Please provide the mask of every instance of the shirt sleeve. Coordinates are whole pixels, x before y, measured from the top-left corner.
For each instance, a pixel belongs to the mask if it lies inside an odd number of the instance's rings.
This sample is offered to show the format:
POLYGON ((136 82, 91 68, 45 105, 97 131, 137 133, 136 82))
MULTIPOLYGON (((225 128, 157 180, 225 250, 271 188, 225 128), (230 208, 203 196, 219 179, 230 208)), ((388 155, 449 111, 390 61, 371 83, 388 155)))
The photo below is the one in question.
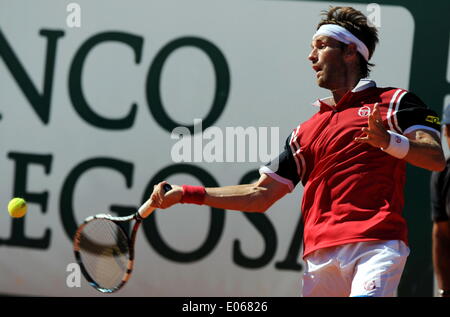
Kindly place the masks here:
POLYGON ((448 174, 448 166, 444 171, 440 172, 433 172, 431 178, 430 184, 431 204, 431 217, 434 222, 443 221, 447 221, 449 218, 447 212, 447 207, 449 198, 448 191, 449 193, 448 179, 449 178, 445 176, 448 174))
POLYGON ((296 156, 295 149, 291 144, 295 131, 286 139, 286 141, 283 152, 280 153, 278 157, 259 169, 259 174, 266 174, 271 177, 277 181, 287 185, 291 192, 295 186, 299 183, 301 175, 299 168, 298 157, 296 156))
POLYGON ((400 102, 398 110, 395 115, 398 126, 403 134, 405 134, 418 129, 430 130, 440 136, 441 127, 439 117, 434 111, 427 107, 423 101, 419 97, 409 91, 403 97, 400 102))

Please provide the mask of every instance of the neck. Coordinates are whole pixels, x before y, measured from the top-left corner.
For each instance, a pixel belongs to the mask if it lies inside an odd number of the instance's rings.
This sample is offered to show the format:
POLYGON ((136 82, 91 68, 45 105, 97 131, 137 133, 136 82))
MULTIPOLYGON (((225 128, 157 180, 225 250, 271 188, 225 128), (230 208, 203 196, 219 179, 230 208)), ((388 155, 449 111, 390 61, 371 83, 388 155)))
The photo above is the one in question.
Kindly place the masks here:
POLYGON ((361 78, 355 74, 354 76, 346 76, 347 78, 339 88, 333 89, 331 91, 335 104, 337 104, 348 91, 350 91, 357 85, 361 78))

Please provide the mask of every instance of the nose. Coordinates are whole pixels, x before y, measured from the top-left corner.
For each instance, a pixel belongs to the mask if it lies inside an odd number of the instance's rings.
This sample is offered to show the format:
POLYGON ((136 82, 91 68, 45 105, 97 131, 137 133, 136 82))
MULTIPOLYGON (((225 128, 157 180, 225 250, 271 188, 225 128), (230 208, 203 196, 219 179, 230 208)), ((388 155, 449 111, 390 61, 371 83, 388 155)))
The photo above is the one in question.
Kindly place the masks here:
POLYGON ((311 62, 316 63, 318 59, 317 56, 317 51, 314 47, 314 50, 313 48, 308 56, 308 58, 311 62))

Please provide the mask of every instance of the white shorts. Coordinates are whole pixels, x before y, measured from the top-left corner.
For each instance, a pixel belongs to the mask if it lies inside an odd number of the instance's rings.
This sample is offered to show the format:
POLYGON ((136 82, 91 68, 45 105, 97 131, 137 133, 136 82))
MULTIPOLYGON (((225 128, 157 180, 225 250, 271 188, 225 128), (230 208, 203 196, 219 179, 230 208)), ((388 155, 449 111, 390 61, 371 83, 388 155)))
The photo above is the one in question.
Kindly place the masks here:
POLYGON ((396 240, 388 241, 375 241, 361 242, 320 249, 307 256, 305 260, 306 267, 303 277, 303 297, 356 297, 360 296, 383 297, 391 297, 396 295, 396 291, 410 250, 403 241, 396 240))

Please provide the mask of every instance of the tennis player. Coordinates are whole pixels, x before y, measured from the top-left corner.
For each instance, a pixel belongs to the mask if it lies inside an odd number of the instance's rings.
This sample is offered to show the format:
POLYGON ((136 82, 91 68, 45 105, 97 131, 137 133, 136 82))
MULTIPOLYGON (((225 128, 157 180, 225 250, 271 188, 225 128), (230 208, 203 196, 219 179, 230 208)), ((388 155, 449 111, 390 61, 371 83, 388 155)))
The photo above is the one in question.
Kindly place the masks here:
POLYGON ((178 186, 164 195, 162 182, 156 186, 151 196, 155 207, 166 208, 176 203, 204 204, 212 207, 250 212, 264 212, 274 203, 292 190, 300 181, 304 186, 302 205, 302 219, 304 224, 303 255, 306 265, 303 277, 303 296, 394 296, 409 252, 406 221, 402 216, 406 163, 429 170, 439 171, 444 169, 445 161, 440 142, 440 119, 416 95, 401 88, 380 88, 374 81, 367 79, 372 66, 369 62, 378 41, 377 29, 368 25, 366 17, 360 12, 350 7, 334 7, 325 12, 312 38, 310 59, 318 86, 330 90, 331 96, 314 102, 317 111, 311 118, 294 129, 287 139, 284 150, 276 160, 260 168, 260 179, 252 184, 214 188, 186 185, 178 186))

